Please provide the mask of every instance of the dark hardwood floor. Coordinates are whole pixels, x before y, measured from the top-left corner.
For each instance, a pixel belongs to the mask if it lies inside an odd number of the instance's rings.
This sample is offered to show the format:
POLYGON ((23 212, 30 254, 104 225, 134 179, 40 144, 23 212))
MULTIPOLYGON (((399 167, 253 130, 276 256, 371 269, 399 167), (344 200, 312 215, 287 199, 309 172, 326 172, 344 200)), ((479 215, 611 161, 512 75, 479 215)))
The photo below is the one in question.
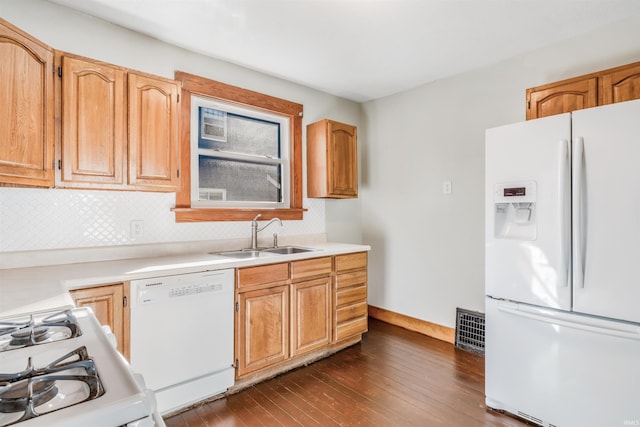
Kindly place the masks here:
POLYGON ((482 426, 527 426, 524 422, 486 409, 484 403, 484 360, 482 356, 456 349, 450 344, 370 318, 369 329, 362 342, 325 359, 256 385, 228 397, 211 402, 166 419, 167 427, 256 426, 482 426))

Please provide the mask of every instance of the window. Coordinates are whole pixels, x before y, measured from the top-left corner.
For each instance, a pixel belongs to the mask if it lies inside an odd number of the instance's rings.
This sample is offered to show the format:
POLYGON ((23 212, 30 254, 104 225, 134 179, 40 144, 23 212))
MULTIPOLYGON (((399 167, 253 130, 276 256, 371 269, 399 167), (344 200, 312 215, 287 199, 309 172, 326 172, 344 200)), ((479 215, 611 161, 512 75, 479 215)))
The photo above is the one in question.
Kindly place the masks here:
POLYGON ((182 82, 180 122, 181 170, 180 179, 180 188, 176 195, 176 221, 231 221, 252 220, 259 212, 264 220, 276 217, 289 220, 302 219, 303 210, 302 206, 302 105, 182 72, 176 71, 176 79, 182 82))
POLYGON ((208 207, 233 207, 280 208, 289 206, 289 120, 286 116, 276 115, 192 95, 191 106, 191 206, 208 207))

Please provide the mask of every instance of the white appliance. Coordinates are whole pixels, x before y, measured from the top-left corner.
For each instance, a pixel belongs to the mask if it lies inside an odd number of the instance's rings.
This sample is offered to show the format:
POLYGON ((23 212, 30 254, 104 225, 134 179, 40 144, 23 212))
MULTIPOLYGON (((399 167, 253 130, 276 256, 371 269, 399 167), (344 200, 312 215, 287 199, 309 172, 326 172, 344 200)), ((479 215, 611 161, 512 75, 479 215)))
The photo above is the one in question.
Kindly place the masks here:
POLYGON ((637 275, 640 258, 640 101, 629 101, 486 130, 486 334, 485 338, 486 402, 488 407, 509 412, 543 426, 571 426, 590 427, 640 425, 640 282, 637 275))
POLYGON ((116 426, 137 427, 165 427, 164 421, 155 411, 154 393, 145 389, 140 377, 132 375, 130 368, 118 352, 89 309, 80 308, 36 315, 20 316, 0 321, 0 426, 41 427, 112 427, 116 426))
POLYGON ((234 344, 234 269, 221 270, 131 281, 130 332, 130 356, 133 369, 142 374, 148 387, 155 392, 159 413, 166 414, 204 399, 224 392, 234 384, 233 352, 234 344))

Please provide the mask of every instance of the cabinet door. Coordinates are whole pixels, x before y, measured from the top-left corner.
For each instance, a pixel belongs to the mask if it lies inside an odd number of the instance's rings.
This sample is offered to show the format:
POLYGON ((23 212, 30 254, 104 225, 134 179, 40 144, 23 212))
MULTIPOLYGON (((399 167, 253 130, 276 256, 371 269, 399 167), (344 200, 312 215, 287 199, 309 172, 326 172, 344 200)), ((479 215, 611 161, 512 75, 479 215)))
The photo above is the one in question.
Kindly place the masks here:
POLYGON ((593 107, 597 105, 597 76, 583 79, 573 79, 560 83, 555 83, 534 88, 527 89, 526 93, 527 99, 527 120, 593 107))
POLYGON ((62 166, 60 187, 105 188, 120 188, 125 185, 126 125, 125 71, 121 68, 85 58, 64 54, 62 58, 62 143, 61 154, 62 166))
POLYGON ((357 197, 358 186, 357 161, 357 127, 329 120, 323 120, 307 126, 307 189, 308 197, 329 198, 350 198, 357 197))
POLYGON ((357 179, 357 142, 356 127, 340 123, 329 121, 328 127, 329 139, 328 157, 329 181, 328 195, 338 197, 357 197, 358 186, 357 179))
POLYGON ((178 111, 177 106, 179 89, 178 82, 136 72, 128 72, 129 104, 129 184, 139 189, 154 191, 175 191, 177 187, 178 171, 178 111))
POLYGON ((111 285, 73 290, 70 293, 77 307, 88 307, 92 309, 96 316, 100 324, 108 325, 116 337, 117 349, 129 360, 129 333, 128 308, 124 306, 125 288, 123 284, 115 284, 111 285))
POLYGON ((601 98, 601 105, 632 100, 640 98, 640 63, 634 63, 626 66, 615 68, 604 73, 601 78, 600 92, 601 98))
POLYGON ((330 287, 331 281, 330 277, 296 283, 292 285, 292 356, 300 354, 328 345, 331 337, 330 287))
POLYGON ((289 358, 289 284, 270 288, 246 292, 238 294, 237 331, 237 343, 238 367, 237 374, 238 378, 253 372, 289 358))
POLYGON ((0 105, 0 183, 51 187, 54 183, 54 95, 53 50, 49 47, 1 19, 0 20, 0 92, 2 98, 0 105))

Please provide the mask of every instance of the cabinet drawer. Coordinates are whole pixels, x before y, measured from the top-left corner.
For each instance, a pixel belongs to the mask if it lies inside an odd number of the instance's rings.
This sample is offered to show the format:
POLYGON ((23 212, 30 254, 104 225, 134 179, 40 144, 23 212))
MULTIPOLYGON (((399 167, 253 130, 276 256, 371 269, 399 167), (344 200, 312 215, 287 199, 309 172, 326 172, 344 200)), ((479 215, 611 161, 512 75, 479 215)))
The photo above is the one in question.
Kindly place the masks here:
POLYGON ((361 286, 366 284, 367 280, 367 271, 357 271, 357 272, 341 274, 335 277, 336 284, 336 288, 339 290, 343 288, 354 286, 361 286))
POLYGON ((367 254, 368 253, 364 252, 349 254, 335 256, 336 267, 336 271, 338 272, 356 269, 366 269, 367 265, 367 254))
POLYGON ((329 257, 325 257, 323 258, 311 259, 291 262, 291 276, 292 280, 296 280, 315 276, 330 275, 332 267, 331 258, 329 257))
POLYGON ((336 340, 338 341, 344 338, 363 333, 367 331, 368 327, 368 321, 367 317, 362 317, 364 318, 359 318, 352 321, 346 322, 342 324, 338 324, 336 328, 336 340))
POLYGON ((243 288, 251 286, 287 281, 289 277, 289 263, 279 263, 281 264, 276 264, 252 267, 237 269, 237 288, 243 288))
POLYGON ((367 290, 366 286, 359 286, 338 291, 336 298, 336 307, 339 308, 345 305, 351 304, 359 302, 366 302, 367 296, 367 290))
POLYGON ((350 305, 337 309, 336 318, 336 322, 339 324, 361 317, 367 317, 368 311, 367 302, 361 302, 356 304, 350 305))

